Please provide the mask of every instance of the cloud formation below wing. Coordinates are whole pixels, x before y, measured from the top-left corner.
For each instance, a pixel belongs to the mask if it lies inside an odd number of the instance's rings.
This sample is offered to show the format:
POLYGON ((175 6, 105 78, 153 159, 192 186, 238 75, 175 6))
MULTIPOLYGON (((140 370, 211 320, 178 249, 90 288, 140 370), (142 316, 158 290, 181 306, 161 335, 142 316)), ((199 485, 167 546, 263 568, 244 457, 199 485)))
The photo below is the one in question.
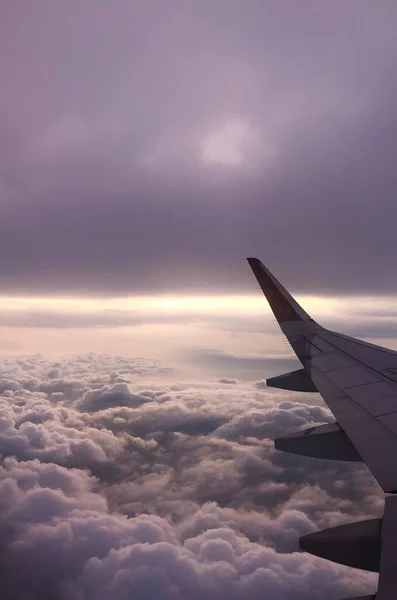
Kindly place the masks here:
POLYGON ((365 468, 295 457, 275 452, 271 440, 277 435, 331 419, 328 409, 304 402, 304 396, 262 389, 262 385, 222 378, 218 381, 161 383, 154 377, 161 366, 151 361, 91 355, 51 363, 37 356, 3 360, 1 366, 0 477, 1 503, 0 548, 2 559, 1 583, 3 596, 14 600, 47 598, 89 598, 95 600, 135 597, 143 600, 154 595, 165 600, 189 596, 214 600, 226 597, 251 600, 284 596, 296 600, 324 595, 362 594, 374 588, 374 577, 334 565, 297 551, 297 539, 301 534, 381 512, 382 496, 365 468))

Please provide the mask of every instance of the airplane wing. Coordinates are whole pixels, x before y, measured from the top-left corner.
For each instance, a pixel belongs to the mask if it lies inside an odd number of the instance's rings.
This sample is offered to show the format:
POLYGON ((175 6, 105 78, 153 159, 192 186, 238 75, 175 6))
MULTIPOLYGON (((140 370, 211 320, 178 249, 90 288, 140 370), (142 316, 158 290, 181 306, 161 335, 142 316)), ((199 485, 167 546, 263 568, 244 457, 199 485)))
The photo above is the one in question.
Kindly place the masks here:
POLYGON ((360 460, 365 463, 387 496, 385 502, 385 511, 383 519, 355 523, 304 536, 300 541, 300 548, 328 559, 355 567, 380 572, 377 596, 366 596, 361 599, 391 600, 397 598, 397 358, 397 352, 325 329, 309 316, 270 272, 257 258, 247 258, 252 270, 282 330, 304 368, 267 380, 269 386, 310 392, 318 391, 336 419, 335 424, 313 428, 275 441, 276 448, 304 455, 343 460, 360 460))

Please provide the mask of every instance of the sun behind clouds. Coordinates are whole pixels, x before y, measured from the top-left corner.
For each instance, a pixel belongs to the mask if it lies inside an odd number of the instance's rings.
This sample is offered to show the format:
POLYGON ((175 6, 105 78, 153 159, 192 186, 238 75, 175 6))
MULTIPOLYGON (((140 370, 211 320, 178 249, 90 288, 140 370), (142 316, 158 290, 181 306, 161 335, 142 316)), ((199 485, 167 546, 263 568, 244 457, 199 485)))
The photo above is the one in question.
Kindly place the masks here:
POLYGON ((251 125, 246 119, 238 118, 227 120, 224 124, 203 136, 200 142, 200 158, 205 163, 212 163, 235 166, 243 163, 245 158, 245 151, 251 146, 255 139, 255 135, 251 125))

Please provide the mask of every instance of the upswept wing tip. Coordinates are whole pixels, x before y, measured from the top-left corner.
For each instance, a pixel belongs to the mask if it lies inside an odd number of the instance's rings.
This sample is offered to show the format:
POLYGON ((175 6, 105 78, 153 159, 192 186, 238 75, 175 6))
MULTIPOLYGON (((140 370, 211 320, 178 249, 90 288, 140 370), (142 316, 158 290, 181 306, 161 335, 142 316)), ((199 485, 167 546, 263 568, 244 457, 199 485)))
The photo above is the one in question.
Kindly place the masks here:
POLYGON ((281 323, 288 321, 306 321, 311 320, 309 316, 275 277, 258 258, 248 256, 247 260, 263 292, 266 297, 275 316, 278 322, 281 323))

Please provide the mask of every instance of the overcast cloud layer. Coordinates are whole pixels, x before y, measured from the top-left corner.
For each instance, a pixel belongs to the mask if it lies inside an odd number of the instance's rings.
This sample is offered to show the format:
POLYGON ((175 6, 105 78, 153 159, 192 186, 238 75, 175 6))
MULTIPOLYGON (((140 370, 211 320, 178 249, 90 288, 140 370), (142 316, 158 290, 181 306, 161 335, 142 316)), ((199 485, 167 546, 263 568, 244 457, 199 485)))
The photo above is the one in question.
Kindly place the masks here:
POLYGON ((3 89, 0 116, 0 285, 8 293, 146 293, 156 291, 252 291, 254 281, 242 259, 248 255, 259 255, 293 290, 312 293, 395 293, 396 171, 396 3, 367 0, 327 2, 208 0, 181 0, 133 2, 125 0, 7 1, 0 4, 0 70, 3 89))
POLYGON ((89 355, 53 363, 36 356, 5 360, 1 362, 0 475, 0 553, 1 557, 0 590, 4 600, 128 600, 182 600, 189 598, 196 600, 301 600, 339 598, 374 592, 376 577, 371 574, 344 568, 298 551, 297 539, 307 532, 382 514, 382 494, 365 467, 296 457, 274 451, 273 437, 332 420, 327 408, 306 402, 306 396, 265 390, 263 381, 245 383, 225 377, 216 381, 160 384, 156 378, 162 366, 154 361, 89 355))

